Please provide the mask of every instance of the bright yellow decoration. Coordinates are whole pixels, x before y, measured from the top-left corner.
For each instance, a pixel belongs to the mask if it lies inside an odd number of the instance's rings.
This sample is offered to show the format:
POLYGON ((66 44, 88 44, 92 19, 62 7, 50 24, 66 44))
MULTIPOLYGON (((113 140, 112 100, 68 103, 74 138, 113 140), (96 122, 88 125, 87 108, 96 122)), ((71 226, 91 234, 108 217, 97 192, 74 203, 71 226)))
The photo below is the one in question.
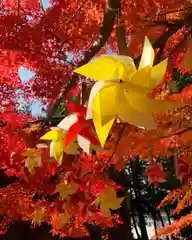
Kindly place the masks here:
POLYGON ((98 81, 94 85, 91 91, 89 99, 86 119, 93 119, 97 134, 102 146, 104 146, 106 140, 114 121, 117 116, 121 119, 135 126, 148 129, 155 129, 156 125, 153 118, 152 113, 163 112, 173 108, 181 107, 184 104, 174 101, 168 101, 152 99, 147 96, 163 78, 166 71, 168 59, 166 59, 153 67, 155 53, 147 37, 145 39, 143 52, 138 70, 136 68, 132 59, 126 56, 108 55, 103 56, 79 68, 75 69, 75 72, 98 81))
POLYGON ((29 148, 25 151, 24 151, 22 155, 26 157, 25 163, 25 167, 27 167, 30 173, 33 174, 34 174, 34 168, 38 166, 41 166, 41 156, 39 156, 34 148, 29 148))
POLYGON ((99 194, 94 202, 94 204, 98 207, 100 204, 100 209, 102 213, 109 216, 111 215, 110 213, 110 209, 115 210, 121 207, 121 205, 120 205, 124 199, 124 197, 120 198, 117 198, 116 196, 116 192, 114 188, 110 186, 107 185, 106 188, 105 192, 99 194))
POLYGON ((44 215, 44 209, 42 208, 43 209, 39 209, 35 211, 32 215, 33 222, 40 223, 43 221, 44 215))
POLYGON ((55 192, 59 192, 60 198, 63 200, 68 198, 69 196, 74 194, 78 189, 78 185, 74 183, 70 184, 67 183, 67 181, 64 181, 62 182, 58 184, 57 184, 55 192))
POLYGON ((59 164, 62 164, 63 155, 63 151, 64 152, 68 154, 72 154, 75 155, 79 153, 78 149, 79 147, 77 143, 73 142, 66 147, 64 145, 64 141, 66 133, 67 132, 59 128, 55 127, 56 128, 53 128, 43 136, 40 138, 43 140, 52 140, 50 146, 50 157, 54 157, 59 164))

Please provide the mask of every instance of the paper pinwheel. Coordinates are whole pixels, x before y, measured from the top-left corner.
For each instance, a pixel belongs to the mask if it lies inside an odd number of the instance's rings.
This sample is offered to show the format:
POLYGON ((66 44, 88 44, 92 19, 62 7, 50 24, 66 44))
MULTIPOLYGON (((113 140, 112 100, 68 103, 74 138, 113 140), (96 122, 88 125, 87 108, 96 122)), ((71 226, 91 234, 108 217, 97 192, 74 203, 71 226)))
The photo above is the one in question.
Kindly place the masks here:
POLYGON ((79 153, 78 149, 79 147, 77 143, 75 142, 71 142, 66 148, 64 145, 64 140, 67 132, 57 127, 50 128, 52 129, 43 136, 40 138, 43 140, 51 140, 50 149, 50 157, 54 157, 59 164, 61 164, 62 163, 63 155, 64 152, 68 154, 70 154, 75 155, 79 153))
POLYGON ((41 139, 46 140, 51 140, 50 149, 50 157, 54 157, 60 165, 62 162, 63 156, 63 152, 75 155, 79 153, 79 148, 82 148, 83 151, 90 155, 93 150, 99 151, 101 149, 99 141, 93 136, 93 127, 90 120, 85 120, 86 111, 86 107, 76 104, 68 104, 67 107, 72 113, 63 119, 56 127, 50 129, 52 130, 45 134, 41 139))
POLYGON ((147 37, 145 37, 144 47, 139 67, 137 70, 131 57, 116 55, 104 55, 95 60, 76 69, 75 72, 98 81, 94 85, 91 91, 88 103, 88 107, 86 119, 93 119, 97 134, 102 146, 104 145, 110 130, 117 115, 121 119, 126 121, 131 124, 140 127, 150 129, 157 128, 153 118, 152 113, 160 112, 181 106, 180 102, 152 99, 147 96, 150 91, 163 79, 166 69, 168 60, 167 59, 154 66, 153 65, 155 53, 147 37))
POLYGON ((96 150, 97 151, 101 150, 100 143, 96 138, 94 135, 92 121, 88 120, 85 119, 87 108, 83 106, 76 104, 67 104, 67 108, 73 113, 63 119, 63 120, 56 126, 65 131, 67 131, 66 134, 64 142, 64 146, 67 147, 72 141, 77 140, 77 141, 79 145, 83 150, 85 152, 89 155, 91 154, 92 150, 96 150))

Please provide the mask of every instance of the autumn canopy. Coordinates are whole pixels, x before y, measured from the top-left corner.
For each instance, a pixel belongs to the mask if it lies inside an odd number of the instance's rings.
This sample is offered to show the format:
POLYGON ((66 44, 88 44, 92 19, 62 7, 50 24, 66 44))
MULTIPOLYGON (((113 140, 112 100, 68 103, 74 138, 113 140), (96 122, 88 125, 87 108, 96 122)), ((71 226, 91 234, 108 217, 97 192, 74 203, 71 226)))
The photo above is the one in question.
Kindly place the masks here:
MULTIPOLYGON (((175 204, 173 214, 179 215, 183 210, 191 207, 192 157, 192 75, 192 4, 190 0, 147 0, 143 1, 129 0, 67 0, 49 0, 49 8, 45 8, 43 0, 3 0, 0 5, 0 168, 3 180, 0 190, 0 234, 5 234, 10 224, 17 220, 30 222, 32 228, 47 223, 51 228, 52 235, 79 237, 90 235, 90 227, 99 227, 101 235, 107 237, 111 228, 121 229, 126 222, 127 235, 131 240, 131 220, 122 215, 121 208, 129 215, 131 208, 129 204, 131 191, 129 186, 117 180, 117 176, 125 176, 130 168, 134 177, 137 162, 144 162, 144 171, 143 176, 147 177, 148 186, 158 190, 162 182, 173 187, 166 188, 166 194, 155 208, 164 209, 168 205, 175 204), (32 72, 34 76, 26 81, 21 80, 19 73, 20 67, 32 72), (29 110, 35 101, 40 103, 40 116, 35 116, 29 110), (175 169, 166 168, 171 158, 175 169), (173 186, 171 180, 173 176, 180 184, 173 186)), ((183 229, 192 225, 192 217, 190 210, 180 218, 155 231, 155 237, 179 235, 183 229)))

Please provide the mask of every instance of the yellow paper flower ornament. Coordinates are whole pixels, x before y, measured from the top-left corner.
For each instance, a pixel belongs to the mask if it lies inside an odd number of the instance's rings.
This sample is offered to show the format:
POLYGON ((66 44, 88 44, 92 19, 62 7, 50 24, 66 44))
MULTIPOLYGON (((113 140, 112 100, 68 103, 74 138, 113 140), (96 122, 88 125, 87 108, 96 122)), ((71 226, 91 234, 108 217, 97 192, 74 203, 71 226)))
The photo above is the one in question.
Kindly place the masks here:
POLYGON ((66 148, 64 145, 64 141, 66 133, 67 132, 57 127, 50 128, 52 129, 43 136, 40 138, 43 140, 51 140, 50 147, 50 157, 54 157, 59 164, 61 164, 62 163, 63 155, 64 152, 68 154, 70 154, 75 155, 79 153, 78 149, 79 147, 77 143, 75 142, 70 143, 66 148))
POLYGON ((155 54, 152 46, 147 37, 146 37, 139 67, 136 69, 132 58, 127 56, 115 55, 104 55, 95 60, 76 69, 75 72, 93 79, 97 81, 92 88, 89 99, 86 119, 93 119, 93 120, 97 134, 102 146, 104 145, 110 130, 114 121, 117 116, 121 119, 133 125, 148 129, 155 129, 156 125, 153 118, 152 113, 163 112, 173 108, 180 107, 182 103, 174 101, 168 101, 152 99, 147 96, 152 90, 163 78, 166 71, 168 59, 166 59, 153 67, 154 58, 155 54))

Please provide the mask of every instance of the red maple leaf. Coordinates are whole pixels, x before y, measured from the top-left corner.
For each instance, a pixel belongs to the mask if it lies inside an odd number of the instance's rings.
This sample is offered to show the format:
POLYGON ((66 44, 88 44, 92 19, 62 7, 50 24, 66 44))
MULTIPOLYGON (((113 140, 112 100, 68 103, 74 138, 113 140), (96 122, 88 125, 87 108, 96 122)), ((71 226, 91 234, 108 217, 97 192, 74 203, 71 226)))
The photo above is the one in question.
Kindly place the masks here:
POLYGON ((161 140, 160 141, 161 144, 165 147, 169 148, 173 148, 180 147, 183 143, 179 137, 178 135, 172 135, 174 136, 167 137, 161 140))
POLYGON ((145 174, 147 174, 149 183, 153 183, 157 188, 158 186, 158 182, 162 182, 166 181, 165 179, 166 175, 164 171, 163 172, 163 167, 160 163, 156 163, 154 160, 149 166, 148 165, 145 171, 145 174))

